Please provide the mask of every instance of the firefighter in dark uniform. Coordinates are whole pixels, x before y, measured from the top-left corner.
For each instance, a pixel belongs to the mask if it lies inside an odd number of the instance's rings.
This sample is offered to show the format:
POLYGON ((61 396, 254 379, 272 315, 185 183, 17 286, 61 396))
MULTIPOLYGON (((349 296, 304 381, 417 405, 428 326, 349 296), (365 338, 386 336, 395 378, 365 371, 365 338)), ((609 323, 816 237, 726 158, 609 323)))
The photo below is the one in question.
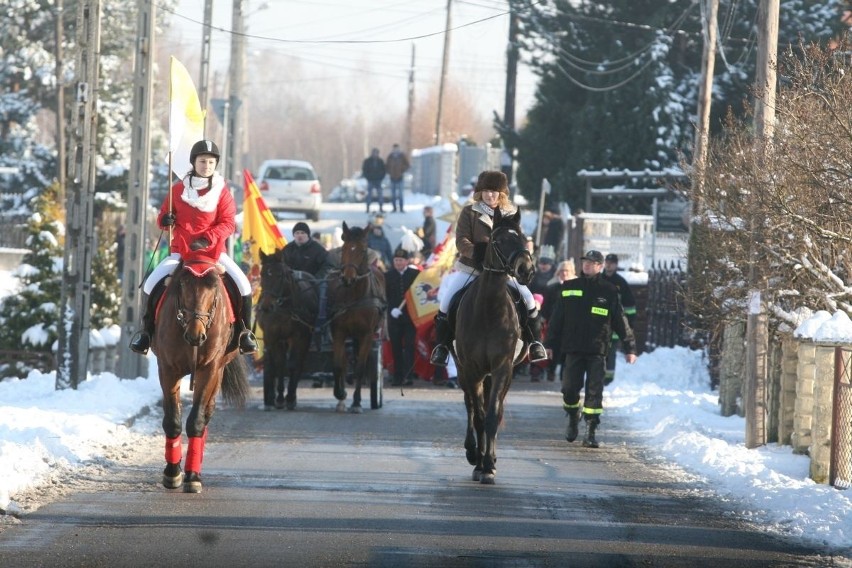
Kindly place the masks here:
POLYGON ((414 351, 415 347, 416 329, 405 306, 405 295, 419 274, 419 270, 410 265, 410 253, 399 247, 394 254, 393 267, 385 273, 385 281, 387 304, 390 309, 387 315, 387 328, 392 350, 394 366, 392 385, 396 386, 409 385, 413 384, 414 351))
MULTIPOLYGON (((619 292, 623 310, 631 330, 633 329, 637 311, 636 302, 631 289, 627 281, 618 272, 618 266, 619 260, 617 254, 611 253, 606 255, 604 263, 603 279, 615 285, 619 292)), ((604 383, 606 385, 610 384, 614 378, 616 362, 616 355, 618 344, 618 337, 613 333, 612 342, 612 347, 608 354, 606 362, 606 369, 604 383)))
POLYGON ((599 447, 595 434, 603 410, 602 405, 606 356, 611 347, 611 337, 614 330, 623 343, 627 361, 630 365, 636 361, 635 340, 622 309, 618 291, 614 286, 602 278, 601 270, 604 260, 600 251, 590 250, 582 258, 582 273, 580 277, 563 282, 560 296, 550 320, 545 344, 549 352, 558 351, 564 358, 562 376, 563 406, 569 418, 566 430, 566 439, 571 443, 577 438, 580 412, 580 391, 585 388, 585 396, 582 409, 585 427, 583 446, 593 448, 599 447))

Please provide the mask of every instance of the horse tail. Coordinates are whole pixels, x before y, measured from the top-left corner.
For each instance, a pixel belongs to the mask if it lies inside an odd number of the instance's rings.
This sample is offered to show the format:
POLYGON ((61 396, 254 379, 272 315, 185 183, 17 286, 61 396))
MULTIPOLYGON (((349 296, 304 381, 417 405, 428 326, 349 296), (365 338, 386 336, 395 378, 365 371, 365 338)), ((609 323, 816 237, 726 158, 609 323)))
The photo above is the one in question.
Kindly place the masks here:
POLYGON ((237 356, 225 366, 223 374, 223 380, 221 390, 222 396, 225 402, 240 409, 244 408, 249 391, 248 374, 248 368, 243 356, 237 356))

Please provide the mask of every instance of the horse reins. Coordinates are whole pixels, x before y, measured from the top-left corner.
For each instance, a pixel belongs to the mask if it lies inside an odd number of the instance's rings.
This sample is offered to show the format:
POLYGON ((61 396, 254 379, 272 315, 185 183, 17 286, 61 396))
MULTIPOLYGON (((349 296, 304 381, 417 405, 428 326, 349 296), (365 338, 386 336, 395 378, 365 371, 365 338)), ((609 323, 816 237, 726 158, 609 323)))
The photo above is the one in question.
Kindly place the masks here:
POLYGON ((493 272, 504 273, 517 278, 513 266, 518 255, 525 254, 531 258, 533 258, 529 250, 525 249, 514 251, 507 259, 503 254, 499 248, 495 245, 495 239, 492 238, 489 242, 490 247, 501 264, 500 268, 487 267, 483 266, 483 270, 493 272))
MULTIPOLYGON (((181 328, 185 331, 191 320, 198 320, 202 322, 204 326, 205 332, 209 330, 213 322, 217 305, 220 295, 219 286, 216 286, 215 293, 212 306, 210 311, 206 313, 183 307, 181 299, 182 294, 177 294, 176 302, 177 302, 176 318, 181 328)), ((215 265, 217 263, 204 261, 196 261, 194 263, 215 265)), ((182 290, 183 287, 183 280, 178 282, 182 290)))

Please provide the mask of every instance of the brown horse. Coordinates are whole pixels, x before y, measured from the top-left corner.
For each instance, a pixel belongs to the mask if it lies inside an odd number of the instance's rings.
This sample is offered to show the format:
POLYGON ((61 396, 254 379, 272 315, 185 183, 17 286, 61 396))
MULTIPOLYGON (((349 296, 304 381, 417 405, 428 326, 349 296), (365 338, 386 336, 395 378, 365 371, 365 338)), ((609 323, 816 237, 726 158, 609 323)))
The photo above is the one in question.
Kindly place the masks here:
POLYGON ((263 331, 264 349, 263 359, 264 381, 264 409, 279 408, 295 409, 297 402, 297 386, 303 372, 319 307, 318 283, 311 274, 301 271, 294 271, 283 260, 282 248, 269 256, 261 252, 261 295, 258 303, 257 322, 263 331), (284 379, 289 374, 286 399, 284 395, 284 379))
POLYGON ((473 480, 493 485, 496 474, 496 435, 502 421, 504 400, 512 381, 513 368, 526 353, 528 345, 521 343, 521 324, 514 299, 508 288, 509 276, 515 277, 521 284, 527 284, 534 275, 535 267, 530 254, 526 248, 526 240, 519 225, 520 212, 504 217, 496 210, 490 240, 487 247, 482 272, 464 293, 454 315, 455 337, 454 353, 457 363, 459 384, 463 390, 468 419, 465 442, 466 456, 470 464, 474 465, 473 480))
POLYGON ((249 387, 247 367, 232 338, 233 318, 224 284, 222 266, 209 262, 188 262, 177 267, 166 290, 158 314, 152 348, 158 359, 159 376, 163 397, 166 466, 163 475, 163 486, 176 489, 183 482, 184 492, 198 493, 202 490, 201 476, 202 459, 208 431, 207 426, 215 410, 216 397, 221 388, 224 400, 239 407, 244 406, 249 387), (192 406, 186 421, 188 441, 184 474, 181 469, 182 450, 181 439, 181 406, 180 393, 182 377, 190 374, 190 389, 193 393, 192 406))
MULTIPOLYGON (((333 347, 334 396, 338 401, 337 412, 344 411, 347 394, 344 385, 347 363, 346 340, 351 339, 354 345, 355 357, 354 379, 355 387, 350 412, 361 413, 361 386, 373 357, 372 349, 375 341, 375 334, 380 333, 383 326, 386 303, 384 274, 380 269, 369 262, 367 240, 371 228, 348 227, 344 221, 342 238, 343 244, 340 250, 340 266, 339 277, 329 281, 329 301, 332 312, 330 325, 333 347)), ((377 386, 371 385, 374 392, 377 386)))

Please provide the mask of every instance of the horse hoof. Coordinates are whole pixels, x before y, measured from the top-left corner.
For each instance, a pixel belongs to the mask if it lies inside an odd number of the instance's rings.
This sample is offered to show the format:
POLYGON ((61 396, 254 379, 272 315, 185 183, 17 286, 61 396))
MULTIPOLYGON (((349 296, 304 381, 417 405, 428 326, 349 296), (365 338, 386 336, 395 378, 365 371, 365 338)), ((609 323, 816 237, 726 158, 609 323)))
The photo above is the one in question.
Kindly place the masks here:
POLYGON ((339 401, 336 407, 336 411, 340 413, 342 413, 346 412, 346 408, 345 403, 344 401, 339 401))
POLYGON ((350 408, 350 413, 359 414, 363 413, 363 408, 360 406, 353 406, 351 407, 350 408))
POLYGON ((297 406, 297 405, 296 401, 290 401, 286 403, 286 409, 289 410, 295 410, 297 406))
POLYGON ((285 408, 285 404, 283 400, 279 401, 276 401, 275 406, 276 409, 281 409, 285 408))
POLYGON ((185 493, 194 493, 196 494, 202 492, 202 485, 200 475, 194 472, 187 472, 185 476, 184 485, 183 485, 185 493))
POLYGON ((475 481, 481 481, 482 471, 478 469, 474 469, 472 475, 472 480, 475 481))
POLYGON ((184 476, 183 472, 179 471, 176 475, 172 476, 168 475, 164 473, 162 480, 163 486, 168 489, 175 489, 181 486, 184 476))
POLYGON ((481 475, 480 482, 481 484, 494 485, 495 483, 495 474, 493 473, 484 473, 481 475))

